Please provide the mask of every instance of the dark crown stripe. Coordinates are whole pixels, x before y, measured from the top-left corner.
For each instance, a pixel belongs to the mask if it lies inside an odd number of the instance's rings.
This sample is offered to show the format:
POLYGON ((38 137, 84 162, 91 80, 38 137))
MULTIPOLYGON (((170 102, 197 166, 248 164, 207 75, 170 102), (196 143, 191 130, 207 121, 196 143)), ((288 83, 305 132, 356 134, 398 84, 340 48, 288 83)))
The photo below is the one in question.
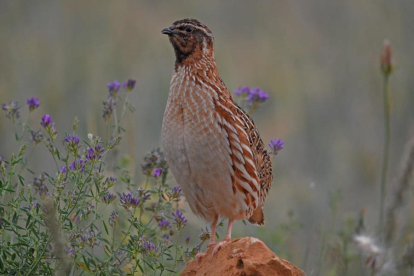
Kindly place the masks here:
POLYGON ((173 22, 175 23, 172 24, 177 27, 186 26, 190 25, 197 28, 197 29, 202 30, 207 34, 212 34, 212 33, 208 27, 197 20, 193 19, 184 19, 173 22))

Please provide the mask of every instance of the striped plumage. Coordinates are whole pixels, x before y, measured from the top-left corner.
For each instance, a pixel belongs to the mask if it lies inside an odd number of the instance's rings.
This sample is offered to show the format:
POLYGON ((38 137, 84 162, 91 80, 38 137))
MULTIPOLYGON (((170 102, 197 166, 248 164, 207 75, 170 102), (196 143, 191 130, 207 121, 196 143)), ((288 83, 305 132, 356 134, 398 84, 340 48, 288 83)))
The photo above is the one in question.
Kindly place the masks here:
POLYGON ((176 55, 175 69, 170 85, 170 91, 163 121, 162 132, 163 145, 167 161, 193 212, 213 224, 210 244, 214 243, 217 220, 221 216, 229 219, 229 226, 225 240, 229 240, 234 219, 248 219, 251 223, 264 225, 263 206, 273 178, 271 161, 264 144, 252 119, 233 100, 232 96, 219 76, 214 57, 213 37, 211 31, 204 25, 195 19, 185 19, 174 22, 172 26, 163 30, 163 33, 168 35, 176 55))

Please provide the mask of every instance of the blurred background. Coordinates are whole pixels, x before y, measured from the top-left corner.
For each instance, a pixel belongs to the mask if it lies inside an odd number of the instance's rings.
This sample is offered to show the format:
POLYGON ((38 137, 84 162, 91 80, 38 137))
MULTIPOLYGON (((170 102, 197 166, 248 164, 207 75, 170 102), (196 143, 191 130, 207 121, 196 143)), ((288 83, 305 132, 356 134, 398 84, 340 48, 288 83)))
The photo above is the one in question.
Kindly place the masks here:
MULTIPOLYGON (((43 113, 51 114, 62 139, 65 132, 70 132, 74 116, 80 117, 80 134, 86 138, 87 133, 104 136, 106 129, 102 114, 102 103, 107 97, 106 84, 114 80, 124 81, 131 77, 137 80, 137 86, 130 98, 137 111, 126 116, 123 124, 127 131, 119 157, 132 159, 130 167, 137 187, 144 178, 141 173, 140 164, 145 153, 160 146, 161 125, 175 59, 172 47, 160 30, 183 18, 196 18, 208 26, 215 36, 215 55, 220 75, 231 92, 241 86, 259 87, 270 93, 270 98, 253 116, 265 142, 278 137, 285 141, 285 147, 274 161, 275 179, 265 206, 266 227, 256 227, 238 222, 234 228, 234 237, 250 235, 260 238, 274 251, 310 273, 315 270, 325 234, 342 230, 350 219, 356 221, 362 209, 366 211, 366 232, 375 234, 378 223, 379 191, 383 138, 383 103, 380 58, 384 38, 391 41, 396 69, 389 82, 392 100, 391 119, 391 148, 388 186, 389 196, 393 189, 392 182, 398 172, 405 145, 414 130, 414 18, 414 2, 410 0, 331 1, 327 0, 265 1, 76 1, 0 1, 0 103, 18 100, 23 107, 28 97, 39 97, 42 106, 31 116, 29 123, 35 130, 43 113)), ((2 111, 0 115, 0 153, 7 158, 18 150, 18 144, 14 141, 13 126, 2 111)), ((44 149, 36 149, 33 153, 31 169, 37 173, 44 171, 53 172, 53 160, 44 149)), ((414 203, 405 205, 400 221, 401 235, 414 232, 414 203)), ((195 240, 206 224, 189 212, 189 232, 195 240)), ((21 108, 23 122, 27 115, 21 108)), ((221 228, 219 232, 223 237, 225 229, 221 228)))

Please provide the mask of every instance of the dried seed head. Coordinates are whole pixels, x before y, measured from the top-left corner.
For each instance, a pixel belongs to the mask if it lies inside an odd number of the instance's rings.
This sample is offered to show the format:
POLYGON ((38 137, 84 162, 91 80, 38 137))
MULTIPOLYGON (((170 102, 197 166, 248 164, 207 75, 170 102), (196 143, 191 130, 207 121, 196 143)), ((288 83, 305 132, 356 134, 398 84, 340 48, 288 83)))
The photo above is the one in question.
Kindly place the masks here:
POLYGON ((392 73, 393 69, 392 50, 389 40, 385 40, 383 46, 383 52, 381 55, 381 67, 383 74, 388 75, 389 75, 392 73))

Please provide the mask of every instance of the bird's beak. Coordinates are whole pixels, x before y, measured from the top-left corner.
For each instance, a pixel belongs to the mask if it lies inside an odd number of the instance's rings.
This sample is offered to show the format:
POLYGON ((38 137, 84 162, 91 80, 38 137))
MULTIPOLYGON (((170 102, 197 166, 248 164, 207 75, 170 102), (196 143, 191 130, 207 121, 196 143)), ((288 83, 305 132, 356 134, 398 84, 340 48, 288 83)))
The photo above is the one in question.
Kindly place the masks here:
POLYGON ((166 28, 162 30, 162 34, 172 35, 177 34, 173 29, 175 28, 172 26, 167 28, 166 28))

